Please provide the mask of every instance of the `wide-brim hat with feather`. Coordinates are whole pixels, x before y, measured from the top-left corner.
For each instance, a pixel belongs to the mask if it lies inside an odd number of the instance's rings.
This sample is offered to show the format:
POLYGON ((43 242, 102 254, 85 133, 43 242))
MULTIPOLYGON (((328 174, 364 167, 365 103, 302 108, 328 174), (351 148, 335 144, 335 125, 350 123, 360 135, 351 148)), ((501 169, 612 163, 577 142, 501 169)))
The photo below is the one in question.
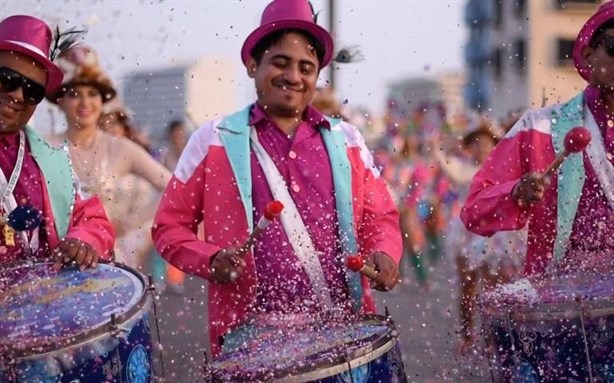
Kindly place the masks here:
POLYGON ((285 29, 296 29, 305 31, 309 33, 323 45, 324 49, 324 53, 321 67, 323 68, 331 62, 333 54, 334 46, 333 40, 331 35, 326 29, 316 24, 316 16, 310 3, 306 0, 273 0, 264 10, 262 16, 260 26, 249 35, 242 46, 241 53, 242 62, 247 66, 253 50, 256 45, 266 36, 274 32, 285 29))
POLYGON ((60 54, 56 61, 58 65, 64 73, 64 79, 58 91, 52 97, 48 97, 49 101, 55 103, 72 87, 81 85, 94 86, 101 94, 103 103, 110 101, 116 97, 117 93, 114 85, 111 80, 104 72, 100 66, 98 56, 92 48, 82 44, 76 44, 60 54))
POLYGON ((52 41, 52 32, 46 23, 41 20, 31 16, 25 15, 15 15, 6 18, 0 22, 0 51, 8 51, 17 52, 30 58, 44 67, 47 72, 47 81, 45 87, 47 95, 55 93, 62 82, 63 76, 63 72, 50 58, 50 49, 52 41))
POLYGON ((503 137, 503 133, 499 127, 494 125, 492 121, 488 120, 484 120, 479 122, 477 126, 473 129, 469 131, 464 135, 462 139, 462 143, 464 147, 468 147, 475 142, 477 142, 478 138, 482 136, 490 138, 495 144, 503 137))

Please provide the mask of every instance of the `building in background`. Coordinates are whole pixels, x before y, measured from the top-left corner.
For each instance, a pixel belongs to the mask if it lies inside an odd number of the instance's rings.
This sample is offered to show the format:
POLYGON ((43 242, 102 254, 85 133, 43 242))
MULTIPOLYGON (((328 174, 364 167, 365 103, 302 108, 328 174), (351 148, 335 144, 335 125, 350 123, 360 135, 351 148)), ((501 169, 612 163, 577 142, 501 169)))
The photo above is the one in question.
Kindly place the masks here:
POLYGON ((388 103, 388 108, 394 108, 397 114, 405 118, 410 118, 418 108, 420 108, 427 104, 442 104, 449 110, 464 107, 463 92, 463 86, 465 82, 465 78, 463 74, 455 73, 445 73, 430 77, 414 77, 399 81, 389 86, 388 103))
POLYGON ((500 0, 468 0, 465 10, 465 24, 468 29, 468 39, 465 49, 464 55, 466 66, 467 77, 463 92, 465 101, 468 107, 475 110, 482 111, 488 108, 491 97, 492 91, 489 74, 489 66, 491 55, 491 27, 493 16, 494 3, 500 0))
POLYGON ((203 58, 195 63, 149 70, 134 71, 125 77, 123 84, 123 96, 125 104, 135 112, 137 125, 142 126, 154 142, 158 143, 165 138, 165 132, 168 122, 174 119, 181 119, 186 120, 188 124, 199 125, 203 122, 226 114, 236 109, 237 105, 237 69, 232 60, 211 58, 203 58))
POLYGON ((470 31, 469 40, 465 48, 465 59, 468 76, 465 91, 465 99, 468 106, 474 109, 488 112, 496 117, 503 117, 511 111, 554 103, 568 99, 585 87, 586 83, 576 72, 571 57, 574 41, 581 27, 602 2, 594 0, 467 0, 465 22, 470 31))
POLYGON ((412 77, 389 85, 388 101, 383 123, 384 127, 384 134, 393 135, 397 133, 406 134, 414 128, 419 127, 417 133, 422 136, 427 136, 431 134, 437 134, 443 129, 453 128, 450 119, 462 112, 465 108, 463 98, 463 88, 465 81, 464 75, 459 73, 447 73, 429 77, 412 77))

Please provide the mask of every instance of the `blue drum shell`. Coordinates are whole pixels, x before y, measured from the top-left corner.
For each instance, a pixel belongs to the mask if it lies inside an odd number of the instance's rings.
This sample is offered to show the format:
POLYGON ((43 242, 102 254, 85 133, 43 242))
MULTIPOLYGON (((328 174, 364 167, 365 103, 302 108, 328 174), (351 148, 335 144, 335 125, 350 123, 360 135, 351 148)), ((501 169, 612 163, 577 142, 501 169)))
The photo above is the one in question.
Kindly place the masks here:
MULTIPOLYGON (((42 337, 45 341, 38 344, 31 342, 25 347, 7 348, 7 344, 2 344, 2 355, 0 359, 0 381, 10 383, 24 383, 28 382, 55 383, 123 382, 134 383, 150 383, 153 379, 151 338, 149 324, 149 310, 151 306, 151 297, 146 291, 144 278, 137 272, 123 265, 100 264, 99 270, 90 272, 93 279, 107 273, 117 281, 120 275, 125 275, 136 285, 134 295, 130 300, 131 307, 116 311, 112 318, 101 315, 102 309, 92 305, 92 310, 97 312, 87 317, 98 325, 88 328, 74 328, 72 336, 42 337)), ((33 275, 46 277, 50 275, 48 269, 50 265, 41 263, 28 266, 17 265, 18 270, 27 269, 23 276, 24 284, 31 283, 33 275)), ((76 279, 71 279, 70 283, 58 282, 62 289, 80 287, 82 281, 87 281, 87 270, 76 279)), ((24 299, 29 302, 33 298, 25 296, 33 291, 19 293, 15 300, 24 299)), ((67 275, 79 272, 76 270, 66 270, 67 275)), ((129 282, 122 281, 124 288, 129 288, 129 282)), ((68 310, 68 308, 56 308, 55 312, 68 310)), ((31 332, 36 332, 39 326, 33 326, 31 332)), ((119 287, 106 284, 111 290, 119 287)), ((82 303, 73 301, 76 308, 82 303)), ((52 287, 51 294, 57 293, 52 287)))

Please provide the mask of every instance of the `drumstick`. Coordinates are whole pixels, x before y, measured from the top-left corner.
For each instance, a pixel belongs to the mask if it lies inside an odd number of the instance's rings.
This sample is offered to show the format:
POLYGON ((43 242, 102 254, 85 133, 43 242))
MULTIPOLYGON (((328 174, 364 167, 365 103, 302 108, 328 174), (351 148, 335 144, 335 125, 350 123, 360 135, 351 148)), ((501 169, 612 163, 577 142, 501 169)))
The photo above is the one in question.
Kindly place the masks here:
POLYGON ((378 277, 378 272, 373 268, 365 264, 363 258, 359 256, 348 256, 347 261, 347 265, 349 269, 355 272, 359 272, 371 279, 374 280, 378 277))
POLYGON ((564 142, 564 151, 560 153, 542 175, 541 178, 543 180, 552 176, 566 158, 572 153, 578 153, 584 151, 590 142, 591 138, 590 131, 584 127, 579 126, 573 128, 566 134, 564 142))
POLYGON ((256 226, 250 235, 245 242, 240 248, 238 254, 243 256, 247 253, 249 249, 255 242, 265 230, 269 223, 279 217, 281 213, 285 206, 279 201, 275 200, 268 203, 265 208, 263 214, 259 220, 256 226))

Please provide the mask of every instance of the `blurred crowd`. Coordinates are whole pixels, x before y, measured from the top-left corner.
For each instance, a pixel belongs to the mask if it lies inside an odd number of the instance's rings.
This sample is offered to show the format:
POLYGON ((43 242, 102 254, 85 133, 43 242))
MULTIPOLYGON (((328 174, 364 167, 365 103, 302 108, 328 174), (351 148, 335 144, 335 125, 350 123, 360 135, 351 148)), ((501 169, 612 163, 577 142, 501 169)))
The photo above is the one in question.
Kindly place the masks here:
MULTIPOLYGON (((522 274, 525 233, 506 232, 487 238, 468 233, 459 219, 459 213, 472 178, 499 140, 514 125, 521 111, 511 111, 506 119, 499 121, 471 111, 450 111, 441 103, 426 102, 419 105, 408 115, 393 102, 389 103, 384 117, 379 126, 365 110, 350 110, 337 99, 331 88, 320 88, 311 104, 325 115, 346 119, 361 129, 373 151, 374 164, 386 182, 401 214, 399 224, 403 233, 404 262, 409 262, 414 274, 404 279, 418 282, 426 293, 430 287, 429 275, 444 256, 456 264, 459 287, 460 349, 466 353, 474 344, 476 297, 481 290, 514 280, 522 274)), ((184 290, 184 274, 167 263, 155 252, 149 232, 160 196, 187 142, 190 130, 182 120, 168 121, 164 142, 153 143, 144 130, 136 125, 137 116, 121 102, 112 81, 100 70, 96 54, 89 47, 77 46, 63 58, 75 69, 66 77, 72 93, 61 98, 58 105, 67 119, 67 132, 48 139, 53 142, 69 141, 73 165, 87 191, 103 196, 103 202, 118 235, 115 251, 116 258, 139 270, 152 271, 158 291, 169 290, 180 295, 184 290), (97 174, 87 174, 88 163, 99 163, 97 174), (90 124, 83 111, 89 105, 94 105, 90 124), (92 92, 103 95, 100 106, 91 96, 92 92), (131 146, 123 146, 128 140, 131 146)))
POLYGON ((394 101, 389 102, 385 115, 378 127, 370 115, 363 110, 357 111, 344 110, 330 90, 319 90, 313 105, 325 114, 338 116, 346 119, 363 130, 363 134, 372 141, 367 144, 373 151, 375 166, 379 168, 401 213, 400 225, 403 233, 404 254, 403 261, 410 262, 414 275, 404 277, 406 281, 417 281, 426 293, 430 287, 430 275, 443 256, 455 263, 459 293, 459 351, 464 354, 471 350, 476 340, 477 295, 482 291, 517 279, 522 276, 527 232, 500 232, 489 238, 476 235, 466 230, 459 216, 471 180, 497 143, 514 125, 523 113, 518 110, 511 111, 504 119, 498 120, 471 110, 450 111, 440 102, 423 102, 409 114, 399 108, 394 101))

